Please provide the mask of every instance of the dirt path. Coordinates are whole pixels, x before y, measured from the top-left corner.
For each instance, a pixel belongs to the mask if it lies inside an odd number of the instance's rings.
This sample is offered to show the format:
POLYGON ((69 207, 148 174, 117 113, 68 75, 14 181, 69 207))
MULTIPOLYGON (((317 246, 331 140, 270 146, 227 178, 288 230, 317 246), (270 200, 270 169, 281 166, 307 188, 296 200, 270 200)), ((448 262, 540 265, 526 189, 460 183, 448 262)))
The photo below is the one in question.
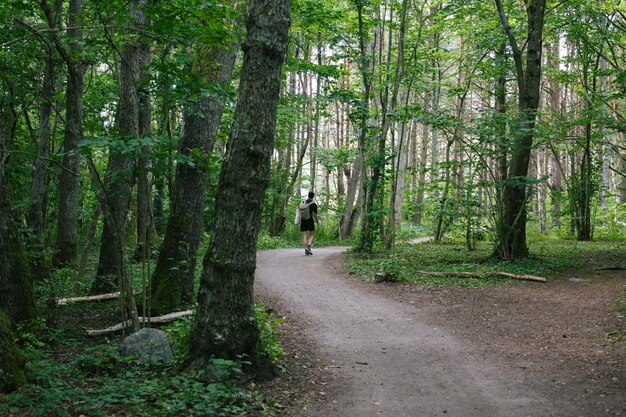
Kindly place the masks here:
POLYGON ((312 256, 307 257, 298 249, 259 252, 255 290, 258 297, 274 300, 287 315, 296 317, 304 337, 315 341, 315 355, 325 359, 327 371, 335 374, 334 382, 324 395, 324 401, 313 403, 303 415, 337 417, 400 416, 481 416, 575 416, 576 404, 568 405, 539 391, 526 378, 523 369, 484 352, 449 328, 433 326, 433 317, 438 311, 430 307, 417 308, 413 305, 370 290, 367 285, 351 279, 342 279, 338 259, 345 248, 317 248, 312 256))

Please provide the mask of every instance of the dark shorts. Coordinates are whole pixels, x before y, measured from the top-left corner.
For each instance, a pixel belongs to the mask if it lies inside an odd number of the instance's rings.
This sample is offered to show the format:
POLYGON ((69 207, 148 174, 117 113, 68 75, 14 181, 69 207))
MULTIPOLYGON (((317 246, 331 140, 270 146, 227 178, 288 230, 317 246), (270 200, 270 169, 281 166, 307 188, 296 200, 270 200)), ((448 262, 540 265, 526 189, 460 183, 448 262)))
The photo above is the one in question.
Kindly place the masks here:
POLYGON ((304 232, 305 231, 314 231, 315 229, 314 219, 312 218, 308 220, 302 220, 300 224, 300 231, 304 232))

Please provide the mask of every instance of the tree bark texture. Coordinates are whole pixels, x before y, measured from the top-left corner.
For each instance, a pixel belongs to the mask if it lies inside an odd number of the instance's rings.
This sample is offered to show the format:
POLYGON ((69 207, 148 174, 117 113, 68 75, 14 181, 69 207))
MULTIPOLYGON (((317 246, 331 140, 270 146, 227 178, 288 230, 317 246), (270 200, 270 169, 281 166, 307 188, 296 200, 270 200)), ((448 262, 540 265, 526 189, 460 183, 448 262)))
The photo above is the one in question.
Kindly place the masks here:
POLYGON ((80 51, 83 37, 82 31, 81 15, 85 0, 71 0, 69 4, 67 33, 70 40, 70 50, 72 55, 58 42, 58 50, 64 58, 68 71, 68 75, 66 91, 65 128, 63 147, 63 166, 59 179, 59 202, 57 222, 56 251, 52 261, 54 266, 72 265, 76 263, 77 255, 78 205, 78 194, 79 186, 78 175, 80 155, 76 152, 79 140, 83 137, 83 98, 85 66, 74 55, 80 51))
POLYGON ((19 235, 10 203, 8 190, 0 176, 0 305, 0 310, 4 310, 12 322, 16 323, 34 318, 36 313, 33 291, 29 266, 20 235, 19 235))
POLYGON ((243 46, 244 56, 237 105, 229 142, 220 177, 216 200, 213 240, 204 257, 198 303, 198 311, 191 331, 189 358, 192 364, 201 364, 211 355, 237 360, 244 354, 253 364, 251 372, 258 364, 259 333, 253 301, 253 284, 256 265, 256 244, 260 226, 265 191, 269 182, 271 154, 273 149, 282 67, 287 52, 290 0, 250 0, 247 21, 247 37, 243 46))
POLYGON ((33 180, 31 185, 30 200, 27 221, 32 233, 32 242, 37 253, 31 269, 34 274, 45 275, 44 237, 46 218, 47 197, 46 188, 48 177, 47 173, 50 144, 50 122, 52 111, 52 100, 54 92, 55 70, 54 72, 55 63, 52 55, 53 51, 48 48, 45 60, 45 67, 42 88, 42 102, 39 109, 39 136, 37 152, 37 157, 34 164, 33 180))
MULTIPOLYGON (((125 251, 126 239, 126 218, 129 210, 131 189, 133 185, 132 164, 131 156, 124 149, 124 142, 139 135, 139 97, 138 92, 140 69, 140 57, 141 47, 137 34, 132 34, 124 46, 122 54, 119 85, 120 93, 116 122, 118 129, 120 143, 110 146, 105 182, 107 207, 103 207, 104 221, 97 274, 91 289, 92 294, 110 292, 118 287, 119 279, 125 275, 126 261, 125 251), (110 215, 105 214, 110 211, 110 215)), ((145 0, 133 0, 129 5, 129 13, 132 24, 143 28, 146 18, 142 9, 145 0)))
POLYGON ((519 131, 512 146, 508 176, 503 195, 504 211, 501 223, 498 227, 498 235, 499 241, 496 253, 503 259, 516 259, 528 256, 528 249, 526 241, 526 234, 528 187, 527 182, 530 157, 534 134, 535 124, 540 97, 541 75, 542 36, 544 23, 545 5, 545 0, 536 0, 528 3, 526 12, 528 17, 526 47, 527 49, 525 67, 522 58, 522 54, 505 14, 500 0, 495 0, 498 7, 499 16, 512 48, 516 67, 516 76, 519 93, 518 97, 519 131))
MULTIPOLYGON (((136 218, 137 232, 137 246, 135 254, 135 259, 144 260, 150 257, 151 248, 149 242, 154 229, 152 198, 152 146, 147 146, 142 149, 140 154, 136 161, 137 191, 137 214, 136 218)), ((138 95, 139 104, 138 115, 138 132, 141 137, 152 137, 152 107, 150 91, 147 85, 150 76, 149 67, 152 61, 152 46, 150 42, 142 41, 139 45, 139 59, 140 69, 138 95)))
POLYGON ((360 213, 360 207, 355 205, 357 193, 361 187, 362 156, 358 155, 355 160, 348 181, 344 211, 340 223, 340 235, 341 239, 346 239, 351 236, 354 224, 352 220, 354 212, 360 213))
POLYGON ((24 354, 15 343, 16 338, 12 328, 12 324, 4 311, 0 307, 0 393, 13 391, 26 382, 26 359, 24 354))
MULTIPOLYGON (((193 166, 184 162, 178 162, 176 168, 176 177, 170 213, 163 241, 160 248, 155 270, 152 276, 151 301, 151 311, 156 314, 162 314, 173 311, 182 305, 189 305, 193 298, 197 251, 204 229, 204 213, 207 182, 207 172, 203 160, 195 160, 193 166)), ((218 95, 202 96, 186 110, 184 117, 183 130, 180 141, 179 153, 191 158, 196 150, 202 155, 207 155, 212 151, 224 108, 225 97, 218 95)), ((239 42, 232 40, 229 45, 202 46, 196 53, 193 71, 200 75, 216 89, 226 91, 231 81, 239 42)))

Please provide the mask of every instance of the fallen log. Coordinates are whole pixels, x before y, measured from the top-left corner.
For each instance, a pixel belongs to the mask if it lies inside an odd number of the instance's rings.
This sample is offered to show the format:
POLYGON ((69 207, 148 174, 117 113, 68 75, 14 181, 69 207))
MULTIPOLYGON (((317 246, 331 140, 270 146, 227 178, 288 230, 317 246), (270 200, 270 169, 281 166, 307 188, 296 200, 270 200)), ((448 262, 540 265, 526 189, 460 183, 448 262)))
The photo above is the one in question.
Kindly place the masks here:
POLYGON ((513 279, 540 282, 546 282, 546 278, 531 275, 527 275, 523 274, 522 275, 509 273, 505 272, 496 272, 495 275, 513 279))
POLYGON ((491 276, 502 277, 513 279, 540 282, 546 282, 546 278, 530 275, 522 275, 504 272, 483 273, 479 273, 459 271, 440 272, 422 271, 417 271, 417 274, 429 276, 447 277, 468 278, 483 279, 491 276))
MULTIPOLYGON (((165 323, 173 321, 179 318, 184 317, 191 316, 194 312, 191 310, 182 311, 171 313, 165 315, 148 318, 138 317, 139 322, 143 324, 151 323, 165 323)), ((87 329, 86 331, 88 335, 93 336, 110 333, 113 333, 122 330, 126 326, 130 324, 130 320, 129 320, 104 329, 87 329)))
POLYGON ((115 293, 110 293, 91 296, 87 296, 68 298, 61 298, 56 300, 56 305, 64 305, 72 303, 107 300, 119 298, 121 292, 113 292, 115 293))

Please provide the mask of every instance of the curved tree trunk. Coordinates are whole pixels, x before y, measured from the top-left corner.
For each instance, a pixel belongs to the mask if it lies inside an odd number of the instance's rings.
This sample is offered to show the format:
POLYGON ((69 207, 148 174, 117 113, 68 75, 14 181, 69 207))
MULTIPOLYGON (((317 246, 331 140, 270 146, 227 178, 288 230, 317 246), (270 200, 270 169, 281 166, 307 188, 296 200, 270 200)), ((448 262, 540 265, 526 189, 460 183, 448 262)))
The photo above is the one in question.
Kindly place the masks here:
POLYGON ((265 191, 269 182, 270 161, 273 149, 282 67, 287 52, 290 0, 250 0, 247 22, 247 38, 243 46, 244 56, 236 111, 226 155, 221 173, 216 200, 213 240, 204 257, 197 312, 190 337, 189 363, 202 366, 211 355, 240 361, 243 354, 252 364, 252 372, 261 364, 258 357, 259 335, 253 301, 253 284, 256 265, 256 244, 260 226, 265 191))
MULTIPOLYGON (((207 181, 207 173, 203 161, 196 161, 193 166, 183 162, 178 162, 176 168, 176 178, 170 213, 164 238, 160 248, 155 270, 152 276, 151 299, 151 313, 162 314, 173 311, 182 305, 190 304, 193 298, 196 255, 204 228, 204 213, 207 181)), ((202 155, 207 155, 212 151, 223 111, 225 98, 216 95, 202 97, 185 112, 179 150, 180 154, 191 157, 195 151, 200 150, 202 155)), ((231 80, 238 47, 238 41, 233 41, 227 46, 203 46, 197 51, 193 71, 211 83, 215 89, 227 90, 231 80)))

